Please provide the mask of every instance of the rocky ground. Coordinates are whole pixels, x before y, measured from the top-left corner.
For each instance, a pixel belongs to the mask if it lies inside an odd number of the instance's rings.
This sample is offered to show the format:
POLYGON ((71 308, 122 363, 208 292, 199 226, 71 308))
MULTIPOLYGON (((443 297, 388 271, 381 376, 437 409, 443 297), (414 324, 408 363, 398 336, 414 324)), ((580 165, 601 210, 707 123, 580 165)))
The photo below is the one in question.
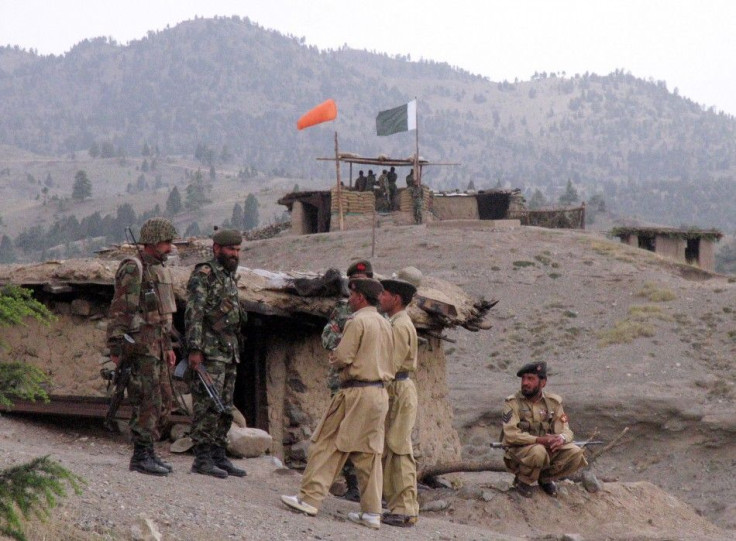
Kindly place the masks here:
MULTIPOLYGON (((730 474, 736 462, 736 416, 734 307, 736 280, 676 264, 593 233, 525 228, 507 230, 434 228, 423 227, 381 227, 376 234, 375 270, 386 275, 408 265, 457 284, 473 294, 501 301, 491 314, 492 330, 473 333, 461 329, 448 332, 448 374, 456 426, 463 442, 466 461, 499 458, 487 444, 498 439, 502 399, 518 388, 517 368, 530 359, 546 359, 550 367, 549 389, 564 396, 573 429, 583 438, 597 430, 601 439, 610 440, 625 427, 631 428, 623 442, 596 462, 595 473, 607 481, 601 493, 589 494, 578 485, 566 484, 556 500, 537 492, 532 500, 520 500, 509 488, 508 474, 459 474, 446 476, 458 490, 421 491, 425 509, 417 529, 399 531, 385 526, 378 534, 346 522, 346 515, 355 505, 330 497, 320 517, 309 518, 287 512, 278 501, 278 494, 296 492, 299 474, 282 469, 269 457, 242 461, 249 472, 247 479, 222 481, 188 474, 191 456, 173 455, 176 474, 163 480, 128 473, 129 450, 122 436, 111 437, 94 424, 32 421, 21 416, 0 417, 0 450, 5 465, 48 453, 87 479, 89 484, 81 496, 67 497, 46 524, 33 523, 35 539, 134 539, 140 514, 152 520, 165 539, 350 539, 374 538, 447 539, 561 538, 566 533, 581 539, 731 539, 736 537, 736 482, 730 474)), ((322 271, 333 265, 344 270, 354 258, 372 256, 370 230, 302 237, 284 236, 245 244, 241 264, 255 268, 322 271)))

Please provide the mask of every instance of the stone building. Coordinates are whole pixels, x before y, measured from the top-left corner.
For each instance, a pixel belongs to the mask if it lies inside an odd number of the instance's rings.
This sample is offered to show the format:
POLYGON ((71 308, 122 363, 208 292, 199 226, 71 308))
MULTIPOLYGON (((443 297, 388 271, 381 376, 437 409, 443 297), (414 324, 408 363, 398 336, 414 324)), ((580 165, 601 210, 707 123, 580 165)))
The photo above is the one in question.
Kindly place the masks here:
POLYGON ((623 243, 648 250, 665 257, 681 262, 697 266, 702 269, 711 272, 715 272, 715 243, 721 239, 723 234, 715 229, 703 230, 694 228, 686 229, 650 227, 618 227, 611 230, 611 235, 620 238, 623 243))

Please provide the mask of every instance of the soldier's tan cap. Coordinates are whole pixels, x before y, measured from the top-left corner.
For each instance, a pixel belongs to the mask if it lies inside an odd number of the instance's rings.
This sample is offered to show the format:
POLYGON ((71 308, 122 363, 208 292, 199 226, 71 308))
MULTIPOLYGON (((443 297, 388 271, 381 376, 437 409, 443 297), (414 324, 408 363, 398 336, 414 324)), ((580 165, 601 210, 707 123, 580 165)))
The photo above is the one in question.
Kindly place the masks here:
POLYGON ((541 379, 547 379, 547 366, 546 362, 542 361, 526 363, 517 373, 517 377, 520 377, 525 374, 535 374, 541 379))
POLYGON ((403 280, 412 284, 417 288, 421 285, 423 275, 421 271, 415 267, 409 266, 400 270, 397 274, 397 279, 403 280))

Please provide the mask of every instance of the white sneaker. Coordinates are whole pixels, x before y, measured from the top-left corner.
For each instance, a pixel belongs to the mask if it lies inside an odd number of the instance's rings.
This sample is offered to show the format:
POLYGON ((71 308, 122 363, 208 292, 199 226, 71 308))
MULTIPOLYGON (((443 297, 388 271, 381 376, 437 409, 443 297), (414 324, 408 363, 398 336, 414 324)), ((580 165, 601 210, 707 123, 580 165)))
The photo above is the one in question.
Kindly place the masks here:
POLYGON ((310 516, 315 516, 318 512, 317 508, 307 503, 302 501, 295 494, 294 496, 282 495, 280 500, 289 507, 304 513, 310 516))
POLYGON ((360 512, 349 512, 348 515, 348 519, 353 522, 373 529, 380 529, 380 515, 376 514, 360 512))

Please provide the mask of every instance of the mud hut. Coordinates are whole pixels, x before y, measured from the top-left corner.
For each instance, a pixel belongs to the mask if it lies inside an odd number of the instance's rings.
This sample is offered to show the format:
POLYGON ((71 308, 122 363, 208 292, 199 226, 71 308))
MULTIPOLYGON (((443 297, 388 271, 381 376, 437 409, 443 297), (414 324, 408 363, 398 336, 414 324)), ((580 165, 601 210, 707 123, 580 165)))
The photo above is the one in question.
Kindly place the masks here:
MULTIPOLYGON (((239 298, 249 317, 243 331, 245 338, 236 384, 235 405, 244 413, 249 426, 266 430, 273 438, 272 453, 294 466, 300 466, 305 459, 306 443, 329 400, 326 353, 321 344, 321 332, 337 297, 301 296, 294 289, 295 278, 316 277, 315 273, 287 274, 239 267, 239 298)), ((4 331, 7 358, 26 361, 44 369, 53 379, 52 396, 105 397, 106 389, 99 371, 108 354, 105 347, 107 312, 113 293, 113 281, 118 262, 114 260, 88 259, 27 265, 0 265, 0 285, 11 283, 32 289, 35 297, 45 303, 58 318, 49 327, 33 322, 4 331)), ((442 329, 459 325, 473 331, 488 327, 483 319, 490 306, 487 302, 471 298, 457 287, 426 275, 415 300, 408 310, 421 336, 427 340, 420 346, 418 371, 416 378, 420 401, 416 438, 423 466, 460 459, 461 445, 453 426, 446 379, 446 361, 441 340, 442 329)), ((173 267, 178 312, 174 324, 183 331, 182 316, 186 300, 186 284, 192 267, 173 267)))
POLYGON ((684 263, 695 265, 704 270, 711 272, 715 272, 715 243, 721 239, 723 234, 715 229, 704 230, 695 228, 685 229, 649 227, 618 227, 611 230, 611 235, 620 238, 623 243, 651 251, 659 255, 684 263))
POLYGON ((519 189, 496 189, 492 190, 481 190, 477 192, 442 192, 433 194, 433 213, 437 219, 442 220, 473 219, 478 220, 503 220, 515 217, 515 213, 525 210, 525 200, 519 189))

